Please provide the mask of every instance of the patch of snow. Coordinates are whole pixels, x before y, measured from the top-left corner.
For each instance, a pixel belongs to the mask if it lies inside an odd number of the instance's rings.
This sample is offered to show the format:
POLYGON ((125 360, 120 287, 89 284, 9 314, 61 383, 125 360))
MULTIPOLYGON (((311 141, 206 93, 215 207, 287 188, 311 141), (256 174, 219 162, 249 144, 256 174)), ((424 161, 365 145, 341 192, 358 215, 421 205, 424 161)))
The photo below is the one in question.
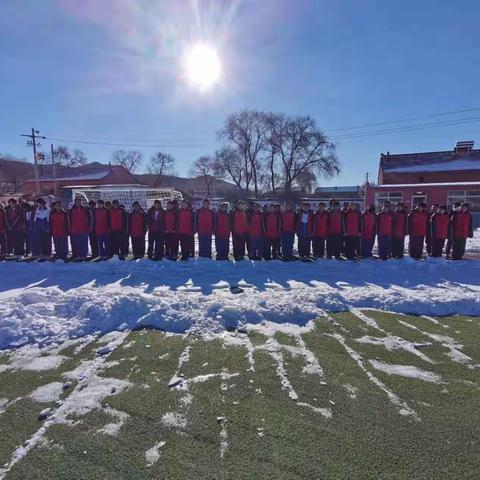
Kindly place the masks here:
POLYGON ((318 413, 329 419, 332 418, 332 412, 330 409, 326 408, 320 408, 304 402, 297 402, 297 405, 305 407, 310 409, 316 413, 318 413))
POLYGON ((245 348, 246 350, 245 358, 247 358, 249 365, 248 371, 253 372, 255 371, 254 348, 247 334, 243 333, 235 332, 224 332, 222 336, 223 342, 225 346, 237 346, 245 348))
POLYGON ((46 403, 58 401, 60 397, 64 390, 63 383, 59 382, 54 382, 41 386, 36 389, 31 393, 30 397, 37 402, 46 403))
POLYGON ((180 429, 184 429, 186 426, 186 420, 184 416, 177 413, 171 412, 169 412, 163 415, 161 420, 164 426, 168 428, 179 430, 180 429))
POLYGON ((356 399, 358 394, 358 388, 353 386, 350 384, 344 384, 343 386, 347 391, 351 399, 356 399))
POLYGON ((391 375, 397 375, 405 377, 419 379, 426 382, 433 383, 441 383, 441 377, 434 373, 429 371, 423 370, 417 367, 409 365, 391 364, 370 359, 369 363, 376 369, 391 375))
POLYGON ((38 264, 6 262, 2 265, 2 275, 9 280, 9 290, 0 291, 0 348, 40 342, 44 345, 93 334, 148 326, 178 333, 190 331, 207 335, 248 324, 259 324, 264 321, 280 324, 293 324, 304 326, 327 311, 374 308, 418 315, 480 315, 480 260, 449 262, 430 259, 418 262, 406 258, 382 263, 372 260, 353 263, 331 261, 306 263, 286 262, 149 262, 107 262, 77 265, 45 262, 38 264), (211 287, 221 282, 241 286, 245 291, 233 296, 228 289, 211 287), (402 274, 408 268, 408 276, 402 274))
POLYGON ((113 422, 108 424, 101 428, 98 432, 112 436, 117 436, 121 428, 129 417, 127 413, 114 409, 110 407, 106 407, 105 412, 114 417, 119 421, 113 422))
POLYGON ((150 449, 145 452, 145 456, 147 468, 152 466, 159 460, 160 456, 159 450, 167 443, 165 441, 161 441, 156 444, 150 449))

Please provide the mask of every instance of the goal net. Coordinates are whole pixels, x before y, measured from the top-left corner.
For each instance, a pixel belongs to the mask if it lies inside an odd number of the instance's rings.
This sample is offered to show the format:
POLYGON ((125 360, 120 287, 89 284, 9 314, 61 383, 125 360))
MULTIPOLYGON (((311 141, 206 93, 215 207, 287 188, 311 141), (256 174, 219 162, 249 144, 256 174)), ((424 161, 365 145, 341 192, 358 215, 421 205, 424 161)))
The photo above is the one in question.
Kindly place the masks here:
POLYGON ((127 210, 131 210, 133 202, 138 201, 144 210, 149 209, 157 199, 161 201, 163 209, 168 201, 175 200, 181 201, 183 197, 181 193, 171 188, 156 189, 114 186, 101 186, 97 188, 92 187, 86 188, 72 188, 72 203, 77 196, 87 203, 92 200, 96 201, 100 199, 106 201, 118 200, 120 204, 124 206, 127 210))

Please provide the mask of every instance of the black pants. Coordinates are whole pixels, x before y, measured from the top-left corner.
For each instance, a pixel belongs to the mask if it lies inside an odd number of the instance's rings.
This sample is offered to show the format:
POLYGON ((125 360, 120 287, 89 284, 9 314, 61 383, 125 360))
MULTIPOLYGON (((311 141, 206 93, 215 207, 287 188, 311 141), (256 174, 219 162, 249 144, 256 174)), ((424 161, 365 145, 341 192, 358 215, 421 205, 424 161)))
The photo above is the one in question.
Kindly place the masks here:
POLYGON ((113 231, 111 233, 111 255, 118 255, 124 257, 128 255, 128 237, 125 232, 113 231))
POLYGON ((411 236, 410 234, 409 243, 409 252, 411 257, 415 259, 422 259, 424 241, 424 237, 422 236, 411 236))
POLYGON ((133 253, 134 258, 143 258, 145 255, 145 237, 143 236, 131 236, 132 251, 133 253))
POLYGON ((441 257, 443 252, 443 248, 445 243, 445 239, 437 239, 433 238, 432 240, 431 238, 431 253, 432 257, 441 257))
POLYGON ((7 230, 7 252, 16 255, 25 255, 25 233, 20 231, 14 230, 7 230))
POLYGON ((346 257, 349 259, 355 259, 356 256, 361 256, 360 253, 360 237, 358 236, 348 236, 346 237, 345 238, 345 249, 346 257))
POLYGON ((164 246, 165 242, 164 233, 160 231, 149 231, 148 236, 148 257, 153 258, 157 260, 163 258, 164 254, 164 246))
POLYGON ((311 252, 311 237, 301 236, 299 234, 298 239, 298 252, 300 257, 309 257, 311 252))
POLYGON ((233 253, 235 260, 243 260, 245 256, 247 239, 247 235, 244 234, 232 233, 233 251, 233 253))
POLYGON ((398 238, 393 236, 392 241, 392 257, 398 259, 403 258, 404 254, 404 237, 398 238))
POLYGON ((327 237, 326 247, 327 253, 327 257, 330 258, 333 256, 337 258, 341 256, 343 245, 343 236, 339 234, 337 235, 329 234, 327 237))
POLYGON ((276 238, 265 238, 264 243, 265 247, 264 250, 264 257, 266 260, 275 259, 279 257, 280 251, 280 239, 276 238))
POLYGON ((99 256, 99 249, 97 235, 94 233, 90 233, 89 238, 91 253, 92 257, 95 258, 99 256))
POLYGON ((190 257, 194 256, 194 236, 189 234, 183 234, 179 235, 181 250, 181 258, 182 260, 186 260, 190 257))
POLYGON ((165 236, 165 254, 168 258, 173 259, 177 259, 178 255, 179 247, 179 242, 178 235, 175 233, 166 233, 165 236))
POLYGON ((466 239, 464 238, 453 238, 452 241, 452 257, 455 261, 456 260, 462 259, 465 253, 466 245, 466 239))
POLYGON ((324 256, 325 252, 325 241, 326 241, 325 237, 314 236, 312 240, 313 254, 314 258, 321 258, 324 256))
POLYGON ((452 240, 450 236, 447 240, 446 244, 445 251, 446 256, 450 256, 451 251, 452 247, 452 240))
POLYGON ((429 255, 432 255, 433 247, 433 240, 431 237, 430 233, 427 233, 425 240, 426 250, 429 255))

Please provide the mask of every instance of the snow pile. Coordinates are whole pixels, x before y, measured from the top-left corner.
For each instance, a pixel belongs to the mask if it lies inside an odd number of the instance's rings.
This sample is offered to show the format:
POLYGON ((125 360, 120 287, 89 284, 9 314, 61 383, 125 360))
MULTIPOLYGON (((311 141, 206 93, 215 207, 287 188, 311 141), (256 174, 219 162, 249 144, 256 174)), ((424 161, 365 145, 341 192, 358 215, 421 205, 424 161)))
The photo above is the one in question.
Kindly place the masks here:
POLYGON ((369 360, 369 363, 376 369, 389 374, 397 375, 409 378, 413 378, 432 383, 441 383, 441 377, 433 372, 427 371, 414 366, 408 365, 391 364, 375 360, 369 360))
MULTIPOLYGON (((131 262, 112 261, 90 264, 67 264, 53 263, 27 264, 8 262, 0 264, 1 277, 9 280, 0 286, 0 350, 29 343, 48 344, 86 335, 150 326, 172 332, 197 332, 206 335, 247 324, 259 324, 263 321, 304 325, 322 315, 324 311, 341 311, 363 308, 375 308, 398 312, 429 315, 446 315, 453 314, 480 315, 480 260, 449 262, 442 259, 431 259, 417 262, 406 258, 385 262, 370 260, 355 263, 324 260, 310 263, 272 261, 268 262, 218 262, 202 259, 176 263, 143 261, 131 262), (239 285, 243 293, 234 294, 226 287, 239 285)), ((41 370, 43 360, 39 356, 32 365, 41 370)), ((109 347, 102 347, 97 353, 107 355, 109 347)))

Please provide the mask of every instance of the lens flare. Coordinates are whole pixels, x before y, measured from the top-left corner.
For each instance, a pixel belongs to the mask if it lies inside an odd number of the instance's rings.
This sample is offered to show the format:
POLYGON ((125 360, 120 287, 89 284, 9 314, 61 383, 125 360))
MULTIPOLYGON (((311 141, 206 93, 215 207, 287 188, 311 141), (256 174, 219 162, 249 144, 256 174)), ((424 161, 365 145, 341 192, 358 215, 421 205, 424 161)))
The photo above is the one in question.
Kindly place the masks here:
POLYGON ((199 43, 192 46, 186 51, 183 64, 186 78, 189 85, 193 88, 202 93, 209 91, 220 82, 222 75, 222 67, 220 57, 217 51, 210 46, 202 43, 199 43))

